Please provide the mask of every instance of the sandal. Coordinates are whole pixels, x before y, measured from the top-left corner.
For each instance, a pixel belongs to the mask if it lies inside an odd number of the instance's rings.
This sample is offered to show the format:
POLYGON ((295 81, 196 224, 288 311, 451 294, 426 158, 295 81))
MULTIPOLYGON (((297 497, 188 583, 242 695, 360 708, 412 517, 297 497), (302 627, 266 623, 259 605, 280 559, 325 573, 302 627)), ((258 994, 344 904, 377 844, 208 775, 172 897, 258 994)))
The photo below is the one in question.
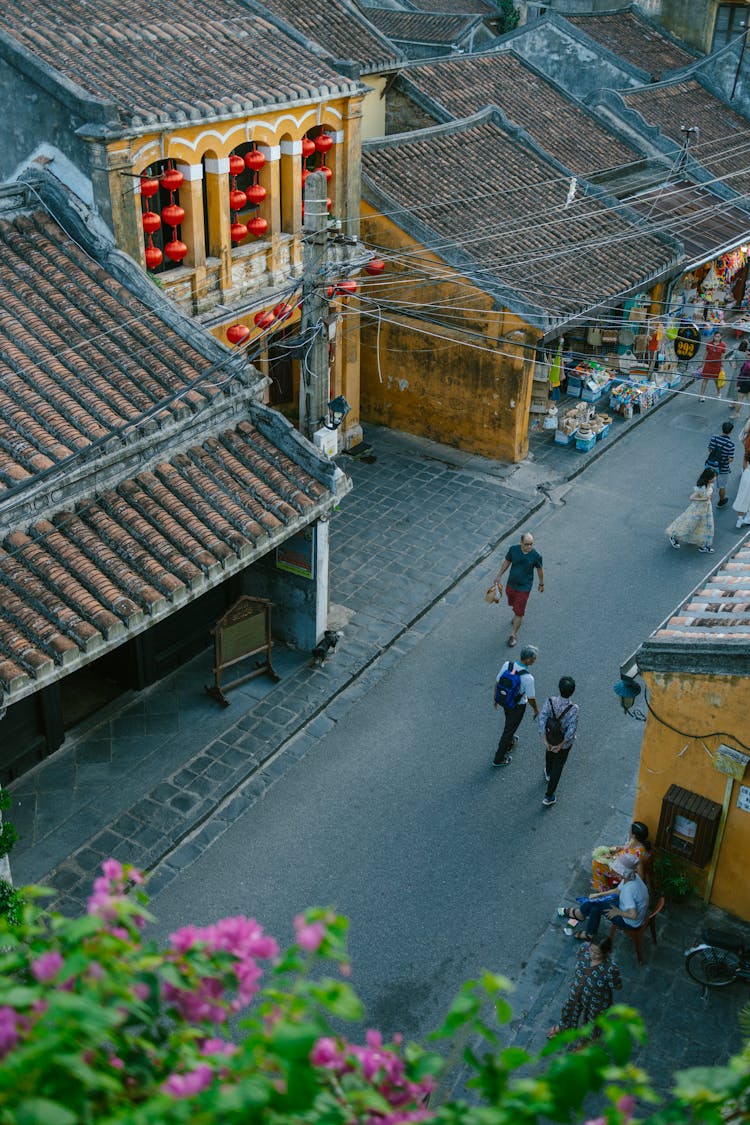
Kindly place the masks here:
POLYGON ((550 1027, 547 1032, 546 1036, 548 1040, 553 1039, 556 1035, 560 1033, 560 1029, 559 1025, 555 1024, 550 1027))
POLYGON ((592 936, 585 933, 581 933, 573 931, 566 927, 566 934, 569 930, 570 935, 577 941, 589 943, 593 940, 592 936))
POLYGON ((508 639, 507 643, 509 647, 514 647, 517 643, 517 639, 512 633, 508 639))
POLYGON ((574 920, 578 921, 574 913, 574 908, 566 907, 557 907, 557 913, 558 917, 565 918, 569 920, 574 920))

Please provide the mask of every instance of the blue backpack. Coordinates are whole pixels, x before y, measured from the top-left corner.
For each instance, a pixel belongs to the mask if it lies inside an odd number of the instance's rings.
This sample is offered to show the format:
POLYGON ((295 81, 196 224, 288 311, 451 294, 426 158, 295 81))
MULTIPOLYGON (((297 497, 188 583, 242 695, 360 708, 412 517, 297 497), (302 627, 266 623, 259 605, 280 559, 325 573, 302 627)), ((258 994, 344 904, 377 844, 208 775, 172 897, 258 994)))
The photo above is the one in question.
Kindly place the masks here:
POLYGON ((514 662, 510 662, 508 668, 503 671, 496 680, 494 699, 495 703, 507 710, 517 706, 523 692, 521 680, 521 675, 516 669, 514 662))

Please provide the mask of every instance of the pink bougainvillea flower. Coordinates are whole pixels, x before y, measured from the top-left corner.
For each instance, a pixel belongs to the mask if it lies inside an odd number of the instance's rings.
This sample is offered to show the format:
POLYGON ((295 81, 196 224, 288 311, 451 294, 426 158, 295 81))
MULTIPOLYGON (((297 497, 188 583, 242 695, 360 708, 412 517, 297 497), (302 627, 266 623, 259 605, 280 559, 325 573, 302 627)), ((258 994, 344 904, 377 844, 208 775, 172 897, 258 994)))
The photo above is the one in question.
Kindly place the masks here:
POLYGON ((102 863, 102 870, 104 877, 108 880, 121 880, 124 874, 122 864, 113 858, 109 858, 102 863))
POLYGON ((212 1080, 213 1072, 209 1064, 200 1064, 195 1070, 180 1074, 172 1074, 162 1086, 162 1090, 176 1098, 191 1097, 207 1088, 212 1080))
POLYGON ((634 1114, 636 1106, 636 1098, 632 1095, 625 1095, 620 1098, 616 1104, 616 1108, 629 1120, 634 1114))
POLYGON ((31 971, 36 980, 41 983, 48 983, 54 979, 60 970, 63 964, 63 959, 60 953, 56 951, 48 951, 34 960, 31 965, 31 971))
POLYGON ((15 1011, 11 1008, 3 1005, 0 1009, 0 1059, 4 1058, 17 1044, 19 1040, 18 1019, 15 1011))
POLYGON ((326 935, 326 925, 321 921, 308 922, 303 915, 297 915, 294 919, 297 942, 302 949, 308 952, 316 952, 320 947, 326 935))
POLYGON ((238 1052, 238 1048, 235 1044, 220 1038, 208 1038, 200 1045, 200 1053, 203 1055, 221 1055, 227 1057, 234 1055, 238 1052))

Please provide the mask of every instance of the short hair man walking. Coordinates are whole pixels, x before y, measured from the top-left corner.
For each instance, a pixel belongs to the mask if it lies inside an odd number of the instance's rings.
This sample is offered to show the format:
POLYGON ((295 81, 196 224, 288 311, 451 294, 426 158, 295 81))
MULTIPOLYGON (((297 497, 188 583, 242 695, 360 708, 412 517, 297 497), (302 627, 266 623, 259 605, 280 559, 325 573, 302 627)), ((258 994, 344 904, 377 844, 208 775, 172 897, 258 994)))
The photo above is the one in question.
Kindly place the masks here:
POLYGON ((717 507, 722 508, 728 503, 726 491, 736 446, 729 436, 732 432, 734 427, 732 421, 725 421, 722 425, 722 431, 720 435, 714 435, 710 440, 705 467, 714 469, 718 478, 718 500, 717 507))
POLYGON ((556 804, 556 789, 576 735, 579 717, 579 706, 571 702, 571 698, 575 691, 575 680, 569 676, 564 676, 560 679, 558 687, 559 695, 548 698, 540 710, 538 717, 538 725, 545 747, 545 767, 544 774, 547 786, 542 803, 545 808, 556 804))
POLYGON ((510 751, 517 741, 516 732, 524 716, 527 704, 531 707, 536 718, 540 715, 536 699, 534 678, 528 669, 535 663, 538 653, 536 646, 522 646, 519 661, 506 661, 500 669, 496 678, 493 699, 495 709, 502 707, 504 714, 504 726, 493 761, 494 766, 509 765, 512 759, 510 751))
POLYGON ((530 532, 523 532, 519 544, 513 544, 508 550, 494 582, 502 594, 501 578, 510 567, 506 591, 507 601, 513 612, 512 630, 507 642, 510 647, 516 646, 518 632, 522 623, 528 600, 533 584, 534 570, 538 572, 538 587, 540 594, 544 589, 544 577, 541 554, 534 548, 534 538, 530 532))

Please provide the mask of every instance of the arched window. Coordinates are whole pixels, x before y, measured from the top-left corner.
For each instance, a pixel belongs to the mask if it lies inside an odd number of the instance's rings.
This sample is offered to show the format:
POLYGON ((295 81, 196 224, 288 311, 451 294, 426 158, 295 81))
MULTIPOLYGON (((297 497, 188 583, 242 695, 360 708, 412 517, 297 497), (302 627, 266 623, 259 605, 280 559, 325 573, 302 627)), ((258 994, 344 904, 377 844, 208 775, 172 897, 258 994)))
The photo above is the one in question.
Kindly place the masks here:
POLYGON ((229 156, 230 170, 229 206, 231 213, 231 238, 233 247, 250 245, 267 239, 270 235, 268 212, 268 168, 265 156, 253 141, 241 144, 229 156))
POLYGON ((150 273, 164 273, 178 267, 187 255, 188 248, 182 239, 182 222, 185 214, 179 202, 179 189, 183 182, 183 175, 174 166, 174 162, 165 160, 150 164, 140 175, 141 218, 144 234, 146 265, 150 273))

